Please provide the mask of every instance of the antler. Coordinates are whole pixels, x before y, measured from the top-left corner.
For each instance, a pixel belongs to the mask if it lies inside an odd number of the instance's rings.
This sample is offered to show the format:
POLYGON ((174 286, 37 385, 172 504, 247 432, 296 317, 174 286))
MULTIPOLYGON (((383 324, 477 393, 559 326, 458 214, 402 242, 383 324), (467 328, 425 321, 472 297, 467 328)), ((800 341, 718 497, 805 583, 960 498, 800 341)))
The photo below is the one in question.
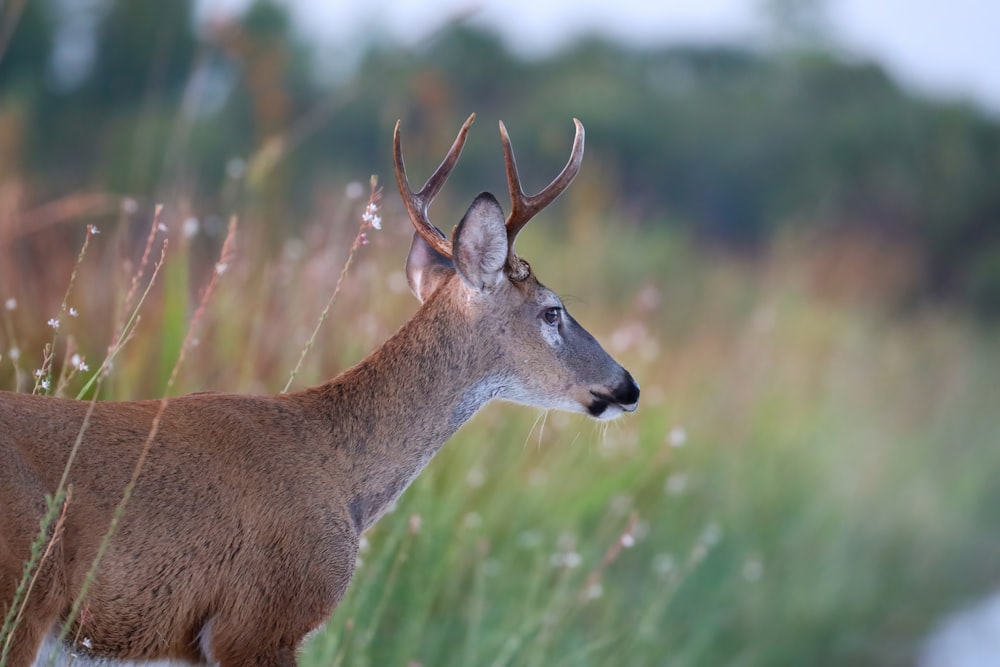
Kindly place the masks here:
POLYGON ((435 251, 450 259, 453 255, 451 242, 435 227, 430 222, 428 216, 428 207, 441 188, 455 166, 465 143, 468 131, 476 115, 472 114, 464 123, 451 147, 443 160, 434 173, 429 178, 419 192, 413 192, 408 183, 403 162, 400 138, 400 120, 395 127, 393 141, 395 171, 398 187, 412 223, 419 234, 435 251))
POLYGON ((508 262, 512 279, 523 279, 527 276, 528 268, 526 263, 518 257, 514 251, 514 240, 521 229, 540 211, 550 204, 568 187, 579 171, 582 161, 584 146, 584 129, 582 123, 574 117, 576 132, 569 160, 558 176, 545 188, 534 196, 527 196, 521 185, 509 136, 503 122, 499 123, 505 159, 507 178, 512 204, 512 208, 506 222, 508 241, 508 262))

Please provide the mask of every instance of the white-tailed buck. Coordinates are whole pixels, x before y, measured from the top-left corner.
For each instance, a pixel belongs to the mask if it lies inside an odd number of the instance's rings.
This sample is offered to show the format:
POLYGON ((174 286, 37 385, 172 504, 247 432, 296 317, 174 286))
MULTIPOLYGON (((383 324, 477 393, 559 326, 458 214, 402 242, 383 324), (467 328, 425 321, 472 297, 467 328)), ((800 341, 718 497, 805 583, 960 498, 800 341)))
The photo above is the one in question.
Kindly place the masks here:
MULTIPOLYGON (((62 650, 89 657, 125 661, 167 660, 196 664, 294 666, 300 641, 330 616, 351 580, 360 535, 377 521, 453 433, 492 398, 578 412, 605 420, 636 409, 640 387, 567 312, 557 295, 543 286, 513 248, 518 231, 569 186, 582 162, 584 132, 578 120, 570 160, 558 177, 537 196, 523 194, 508 134, 500 123, 512 209, 506 220, 495 197, 486 192, 475 198, 449 240, 428 221, 427 208, 456 164, 473 119, 468 118, 442 163, 419 192, 410 190, 403 166, 398 123, 394 137, 395 172, 402 197, 416 231, 406 264, 409 285, 422 304, 410 321, 360 363, 323 384, 295 393, 265 396, 201 393, 169 400, 134 493, 68 636, 76 642, 62 650)), ((146 440, 161 401, 97 402, 68 479, 73 489, 62 526, 42 564, 6 657, 9 667, 31 666, 45 640, 63 625, 146 440)), ((0 611, 7 613, 46 508, 45 495, 54 493, 89 406, 87 402, 2 392, 0 403, 0 611)))

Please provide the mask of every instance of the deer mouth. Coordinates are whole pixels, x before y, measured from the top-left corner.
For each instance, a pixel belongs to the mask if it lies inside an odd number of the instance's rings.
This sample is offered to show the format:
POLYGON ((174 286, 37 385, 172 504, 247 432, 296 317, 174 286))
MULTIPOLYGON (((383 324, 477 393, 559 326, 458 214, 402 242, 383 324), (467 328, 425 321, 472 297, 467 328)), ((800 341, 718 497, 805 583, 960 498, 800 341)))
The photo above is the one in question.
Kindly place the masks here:
POLYGON ((591 401, 587 406, 587 411, 592 417, 603 420, 615 418, 625 412, 633 412, 637 409, 640 392, 639 386, 628 372, 624 370, 624 376, 619 384, 613 388, 610 392, 590 390, 591 401))
POLYGON ((611 395, 601 392, 596 392, 591 389, 590 394, 592 399, 586 407, 588 414, 593 418, 605 420, 614 418, 625 412, 633 412, 637 409, 638 401, 623 403, 611 395))

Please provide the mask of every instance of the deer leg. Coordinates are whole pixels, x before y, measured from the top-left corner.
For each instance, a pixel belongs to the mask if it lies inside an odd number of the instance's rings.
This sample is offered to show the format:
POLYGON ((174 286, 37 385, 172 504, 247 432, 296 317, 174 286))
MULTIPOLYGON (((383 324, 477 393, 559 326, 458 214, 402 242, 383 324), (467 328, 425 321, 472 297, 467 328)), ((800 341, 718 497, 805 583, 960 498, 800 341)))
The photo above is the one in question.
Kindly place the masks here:
POLYGON ((240 665, 263 667, 295 667, 297 647, 301 638, 282 625, 281 620, 270 616, 263 607, 251 605, 242 611, 257 609, 253 614, 242 613, 234 617, 217 617, 211 620, 204 631, 208 636, 201 637, 203 650, 209 662, 216 662, 222 667, 233 667, 240 665))
POLYGON ((220 660, 219 667, 238 667, 242 666, 263 667, 296 667, 296 653, 294 649, 286 648, 279 648, 247 658, 241 658, 233 660, 220 660))
POLYGON ((265 667, 296 667, 296 646, 258 647, 242 645, 225 641, 223 637, 219 638, 213 642, 212 657, 217 660, 220 667, 237 667, 242 666, 265 667))

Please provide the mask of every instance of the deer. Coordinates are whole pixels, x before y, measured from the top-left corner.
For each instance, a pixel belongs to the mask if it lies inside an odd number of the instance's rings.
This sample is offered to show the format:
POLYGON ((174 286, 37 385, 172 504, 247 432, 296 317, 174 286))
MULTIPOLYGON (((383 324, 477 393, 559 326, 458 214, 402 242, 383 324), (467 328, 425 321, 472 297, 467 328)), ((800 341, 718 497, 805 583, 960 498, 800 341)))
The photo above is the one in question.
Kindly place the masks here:
MULTIPOLYGON (((102 665, 154 661, 180 665, 287 667, 295 665, 300 644, 332 615, 353 576, 360 537, 386 512, 442 446, 472 416, 493 399, 579 413, 604 421, 637 409, 640 386, 567 311, 561 299, 538 280, 529 264, 513 251, 517 234, 572 183, 582 163, 585 130, 577 118, 569 162, 551 183, 534 196, 524 193, 506 127, 499 124, 512 209, 506 218, 496 198, 488 192, 477 195, 449 238, 429 221, 428 208, 455 167, 476 114, 466 119, 446 156, 419 191, 410 189, 402 155, 399 121, 392 136, 396 182, 414 231, 405 267, 408 284, 420 304, 412 318, 364 359, 322 384, 291 393, 255 395, 204 392, 169 398, 134 491, 75 620, 68 621, 69 612, 163 400, 96 401, 68 478, 73 490, 8 648, 7 666, 27 667, 55 644, 55 632, 68 624, 67 642, 55 649, 102 665)), ((0 391, 0 610, 6 616, 46 506, 46 494, 53 494, 90 405, 88 401, 0 391)))

